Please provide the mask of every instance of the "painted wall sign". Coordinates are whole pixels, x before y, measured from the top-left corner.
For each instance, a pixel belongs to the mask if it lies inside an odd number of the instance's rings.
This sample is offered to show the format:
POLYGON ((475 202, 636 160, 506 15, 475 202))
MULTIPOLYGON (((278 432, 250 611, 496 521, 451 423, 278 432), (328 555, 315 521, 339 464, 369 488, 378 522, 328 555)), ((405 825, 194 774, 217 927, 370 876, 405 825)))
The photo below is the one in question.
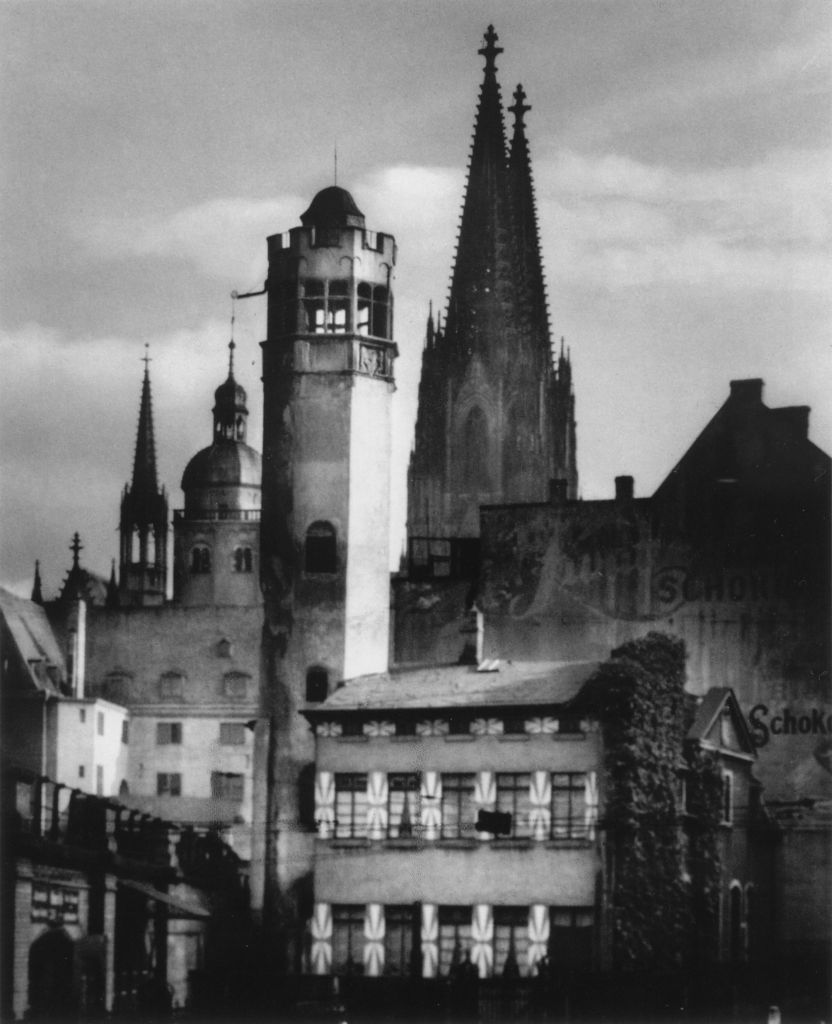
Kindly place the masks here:
POLYGON ((781 709, 771 714, 768 705, 758 704, 751 709, 748 716, 754 743, 759 748, 766 746, 772 737, 793 735, 816 736, 832 736, 832 713, 825 709, 814 708, 807 710, 793 711, 787 707, 781 709))
POLYGON ((783 597, 782 588, 775 579, 764 574, 738 569, 700 573, 683 566, 667 566, 654 573, 652 583, 654 602, 658 604, 665 613, 686 604, 715 603, 756 603, 778 600, 783 597))

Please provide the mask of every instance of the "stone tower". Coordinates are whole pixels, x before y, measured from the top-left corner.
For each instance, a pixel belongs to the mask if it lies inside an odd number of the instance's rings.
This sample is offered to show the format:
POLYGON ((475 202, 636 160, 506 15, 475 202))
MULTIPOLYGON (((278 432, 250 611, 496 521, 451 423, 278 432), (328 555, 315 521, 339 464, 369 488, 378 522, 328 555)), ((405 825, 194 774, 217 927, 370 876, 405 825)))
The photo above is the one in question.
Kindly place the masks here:
POLYGON ((263 695, 270 721, 268 835, 265 857, 266 901, 290 958, 288 968, 299 967, 301 925, 311 911, 311 869, 315 823, 310 820, 313 739, 297 708, 323 699, 344 679, 387 670, 389 617, 389 509, 392 400, 396 346, 392 337, 392 282, 397 248, 392 236, 366 229, 365 218, 348 192, 334 185, 318 192, 296 228, 268 238, 268 327, 263 349, 264 418, 261 577, 265 603, 263 695))
POLYGON ((480 92, 445 326, 429 318, 423 361, 414 449, 409 470, 408 525, 411 565, 420 545, 429 549, 428 538, 448 538, 451 561, 463 572, 476 553, 480 504, 519 502, 545 500, 551 479, 565 480, 570 497, 577 496, 574 406, 568 355, 553 358, 529 152, 524 123, 528 106, 521 86, 515 92, 513 137, 507 145, 500 91, 496 75, 497 37, 490 25, 480 52, 485 59, 484 78, 480 92))
POLYGON ((259 578, 259 530, 261 507, 261 456, 246 441, 248 409, 246 390, 235 380, 233 362, 234 340, 229 343, 229 376, 215 391, 212 444, 195 455, 186 467, 181 484, 185 497, 185 509, 174 512, 174 599, 183 606, 207 605, 240 606, 258 605, 261 601, 259 578))
POLYGON ((167 575, 167 552, 168 506, 165 491, 158 485, 149 370, 149 358, 146 354, 134 460, 132 483, 125 486, 121 501, 120 538, 119 604, 125 607, 158 606, 165 602, 167 575))

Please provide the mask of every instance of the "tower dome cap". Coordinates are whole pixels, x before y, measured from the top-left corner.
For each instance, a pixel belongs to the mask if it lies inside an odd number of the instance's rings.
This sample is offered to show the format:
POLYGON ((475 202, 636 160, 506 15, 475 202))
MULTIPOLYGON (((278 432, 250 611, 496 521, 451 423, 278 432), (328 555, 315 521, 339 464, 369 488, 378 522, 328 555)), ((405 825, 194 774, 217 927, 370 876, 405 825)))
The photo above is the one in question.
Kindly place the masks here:
POLYGON ((364 228, 365 219, 348 190, 333 185, 323 189, 316 194, 307 210, 300 217, 303 227, 351 227, 364 228))

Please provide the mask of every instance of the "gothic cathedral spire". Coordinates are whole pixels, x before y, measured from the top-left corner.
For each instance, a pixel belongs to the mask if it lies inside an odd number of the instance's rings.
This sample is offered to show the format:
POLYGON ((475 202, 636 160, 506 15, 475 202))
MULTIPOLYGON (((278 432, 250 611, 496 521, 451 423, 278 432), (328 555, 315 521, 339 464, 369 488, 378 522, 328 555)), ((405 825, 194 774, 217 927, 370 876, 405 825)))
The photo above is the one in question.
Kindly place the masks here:
POLYGON ((164 604, 166 590, 168 509, 165 491, 158 485, 149 370, 149 357, 146 353, 143 360, 145 364, 133 467, 132 483, 126 486, 122 496, 120 526, 120 571, 119 602, 126 606, 142 606, 164 604))
MULTIPOLYGON (((508 147, 495 62, 502 50, 491 25, 480 50, 486 64, 478 102, 448 305, 442 332, 430 320, 422 364, 415 440, 408 480, 408 529, 411 569, 426 551, 446 551, 436 572, 467 575, 475 563, 481 504, 546 501, 551 478, 566 479, 568 496, 577 497, 574 411, 569 360, 554 365, 530 160, 524 118, 529 109, 522 87, 515 92, 513 137, 508 147), (450 546, 431 545, 429 538, 450 541, 450 546)), ((431 555, 421 568, 430 573, 431 555)))

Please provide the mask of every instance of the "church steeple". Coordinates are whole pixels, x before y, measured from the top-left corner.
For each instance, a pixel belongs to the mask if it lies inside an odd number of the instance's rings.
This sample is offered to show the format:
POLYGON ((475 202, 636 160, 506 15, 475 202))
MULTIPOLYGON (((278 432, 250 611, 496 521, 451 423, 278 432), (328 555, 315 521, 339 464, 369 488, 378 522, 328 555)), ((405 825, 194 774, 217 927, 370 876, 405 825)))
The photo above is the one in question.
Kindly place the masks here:
POLYGON ((515 210, 517 247, 520 263, 520 273, 531 326, 539 341, 539 350, 550 361, 549 342, 550 328, 543 271, 536 205, 529 148, 524 121, 525 115, 533 108, 525 102, 526 94, 520 83, 514 93, 514 103, 509 109, 514 116, 514 122, 509 161, 509 167, 515 210))
POLYGON ((552 478, 567 478, 570 498, 576 496, 574 407, 569 366, 556 364, 552 349, 530 157, 524 119, 530 109, 521 86, 514 94, 512 139, 508 147, 496 66, 500 48, 492 25, 488 27, 480 54, 486 60, 479 94, 448 305, 443 330, 429 318, 422 363, 415 442, 409 468, 408 531, 413 550, 423 551, 426 538, 450 538, 451 565, 474 564, 463 551, 475 551, 481 505, 544 501, 552 478))
POLYGON ((149 365, 150 358, 146 351, 143 359, 145 366, 143 379, 131 485, 125 487, 122 498, 120 529, 120 595, 122 604, 138 606, 164 603, 166 586, 168 510, 165 491, 158 485, 149 365))
POLYGON ((40 572, 40 565, 39 560, 36 559, 33 584, 31 595, 31 601, 38 604, 43 604, 42 584, 40 572))
POLYGON ((500 88, 496 77, 496 57, 504 51, 499 47, 493 26, 489 25, 479 54, 485 58, 484 74, 478 101, 446 321, 446 335, 457 343, 464 341, 466 349, 486 351, 494 348, 492 335, 502 324, 507 307, 514 304, 514 256, 512 244, 512 213, 506 157, 506 139, 500 88))

